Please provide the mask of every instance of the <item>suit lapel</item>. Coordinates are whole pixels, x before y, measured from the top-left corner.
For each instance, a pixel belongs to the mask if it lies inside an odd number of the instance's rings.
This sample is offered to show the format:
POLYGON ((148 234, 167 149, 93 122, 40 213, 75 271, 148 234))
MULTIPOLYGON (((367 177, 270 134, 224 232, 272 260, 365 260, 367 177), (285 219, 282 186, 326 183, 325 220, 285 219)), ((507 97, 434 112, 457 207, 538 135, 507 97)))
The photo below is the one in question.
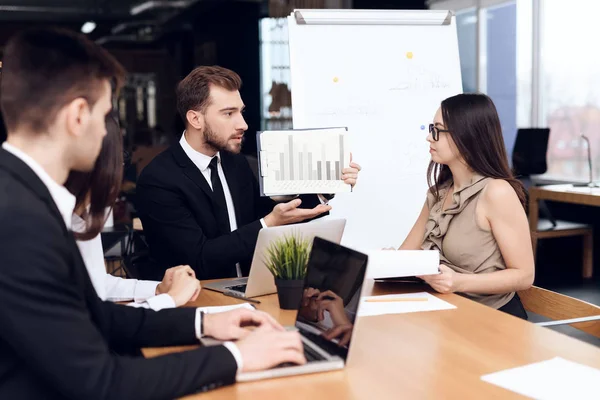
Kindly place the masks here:
POLYGON ((24 162, 16 156, 0 147, 0 168, 4 169, 42 200, 47 206, 51 215, 60 225, 63 231, 65 238, 68 242, 75 268, 69 268, 70 276, 80 285, 85 286, 86 296, 91 289, 93 299, 97 298, 97 294, 92 284, 80 252, 70 228, 66 226, 63 218, 47 187, 30 167, 24 162), (79 273, 84 270, 84 273, 79 273))
MULTIPOLYGON (((213 214, 223 234, 230 232, 230 226, 222 221, 218 216, 223 213, 227 215, 227 204, 220 204, 215 198, 214 194, 205 177, 198 168, 186 154, 180 144, 173 147, 173 154, 177 162, 181 167, 185 175, 197 186, 205 193, 210 201, 213 210, 213 214)), ((228 185, 229 183, 229 178, 227 177, 228 185)))
POLYGON ((64 220, 57 207, 48 189, 42 181, 28 165, 16 156, 0 147, 0 167, 6 170, 20 182, 34 193, 38 197, 46 203, 53 217, 59 221, 65 235, 69 236, 69 227, 66 227, 64 220))
POLYGON ((180 166, 183 170, 184 174, 206 194, 209 198, 214 203, 213 197, 213 193, 210 187, 205 178, 200 171, 196 166, 189 158, 185 153, 183 149, 180 144, 178 144, 172 147, 172 152, 175 159, 180 166))

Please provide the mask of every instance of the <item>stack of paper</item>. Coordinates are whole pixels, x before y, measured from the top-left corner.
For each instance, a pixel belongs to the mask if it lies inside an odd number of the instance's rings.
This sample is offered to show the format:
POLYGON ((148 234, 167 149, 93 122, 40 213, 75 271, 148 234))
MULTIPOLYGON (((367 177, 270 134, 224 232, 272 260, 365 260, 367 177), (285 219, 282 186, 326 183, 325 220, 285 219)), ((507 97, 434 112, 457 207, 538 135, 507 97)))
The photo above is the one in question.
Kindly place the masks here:
POLYGON ((545 400, 556 399, 600 399, 600 370, 576 363, 556 356, 552 359, 487 375, 480 377, 485 381, 528 397, 545 400))
POLYGON ((367 277, 374 279, 415 276, 437 274, 439 273, 439 252, 435 250, 377 250, 368 253, 369 258, 368 262, 367 277))
POLYGON ((396 294, 380 296, 373 296, 363 297, 358 312, 358 316, 367 316, 389 314, 394 314, 441 310, 455 309, 455 306, 440 299, 426 292, 418 292, 420 293, 400 294, 396 294))

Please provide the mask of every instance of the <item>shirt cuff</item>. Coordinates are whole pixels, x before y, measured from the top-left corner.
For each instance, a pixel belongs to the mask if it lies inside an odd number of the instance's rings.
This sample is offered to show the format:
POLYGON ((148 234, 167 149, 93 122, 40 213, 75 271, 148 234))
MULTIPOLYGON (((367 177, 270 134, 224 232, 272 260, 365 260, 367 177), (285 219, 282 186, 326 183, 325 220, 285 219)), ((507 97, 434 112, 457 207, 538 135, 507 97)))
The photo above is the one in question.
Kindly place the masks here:
POLYGON ((201 330, 201 319, 202 317, 201 310, 202 309, 198 308, 196 310, 195 327, 195 331, 196 337, 199 341, 202 337, 201 330))
POLYGON ((138 280, 135 287, 134 292, 134 302, 143 302, 147 300, 152 297, 156 296, 156 288, 160 282, 154 281, 150 281, 138 280))
POLYGON ((165 293, 166 294, 161 294, 147 299, 146 301, 151 309, 158 311, 162 309, 175 308, 176 306, 175 302, 170 295, 165 293))
POLYGON ((260 222, 263 228, 267 228, 268 227, 265 222, 263 217, 262 219, 261 217, 260 222))
POLYGON ((232 354, 236 362, 237 366, 237 372, 239 373, 242 371, 243 367, 243 359, 240 351, 236 345, 232 342, 227 341, 229 342, 224 342, 223 344, 232 354))

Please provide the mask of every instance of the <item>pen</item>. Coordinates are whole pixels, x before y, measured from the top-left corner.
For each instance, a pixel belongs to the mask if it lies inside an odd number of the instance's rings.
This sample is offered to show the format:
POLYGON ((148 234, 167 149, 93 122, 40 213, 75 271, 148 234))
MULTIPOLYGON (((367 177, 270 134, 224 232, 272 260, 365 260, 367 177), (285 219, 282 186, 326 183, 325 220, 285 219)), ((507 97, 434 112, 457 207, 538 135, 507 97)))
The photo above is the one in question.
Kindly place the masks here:
POLYGON ((225 291, 222 293, 226 296, 232 297, 247 301, 259 304, 262 303, 259 301, 254 299, 248 298, 236 292, 230 291, 225 291))
POLYGON ((426 297, 420 297, 412 298, 404 297, 400 297, 398 298, 375 298, 367 299, 364 301, 369 302, 403 302, 422 301, 426 301, 429 299, 426 297))

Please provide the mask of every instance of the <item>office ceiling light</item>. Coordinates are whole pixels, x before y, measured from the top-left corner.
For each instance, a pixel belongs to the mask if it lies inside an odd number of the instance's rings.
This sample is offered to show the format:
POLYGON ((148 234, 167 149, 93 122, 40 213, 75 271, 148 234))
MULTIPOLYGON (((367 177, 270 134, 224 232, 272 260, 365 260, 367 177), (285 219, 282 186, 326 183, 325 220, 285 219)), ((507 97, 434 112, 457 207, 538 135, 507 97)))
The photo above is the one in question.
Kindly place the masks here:
POLYGON ((96 27, 96 23, 92 21, 87 21, 82 25, 81 30, 82 33, 87 34, 91 33, 96 27))

